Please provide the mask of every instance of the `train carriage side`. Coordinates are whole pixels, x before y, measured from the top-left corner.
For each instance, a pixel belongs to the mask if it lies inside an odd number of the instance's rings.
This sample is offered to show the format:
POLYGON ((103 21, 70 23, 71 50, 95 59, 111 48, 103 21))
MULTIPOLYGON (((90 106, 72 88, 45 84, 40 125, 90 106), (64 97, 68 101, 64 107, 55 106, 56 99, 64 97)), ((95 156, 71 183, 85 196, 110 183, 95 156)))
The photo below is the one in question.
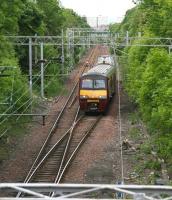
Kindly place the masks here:
POLYGON ((105 111, 109 103, 110 99, 113 95, 115 91, 115 79, 116 75, 115 71, 115 67, 108 64, 99 64, 90 70, 86 73, 80 78, 79 91, 79 102, 81 110, 85 111, 86 112, 88 111, 103 112, 105 111))

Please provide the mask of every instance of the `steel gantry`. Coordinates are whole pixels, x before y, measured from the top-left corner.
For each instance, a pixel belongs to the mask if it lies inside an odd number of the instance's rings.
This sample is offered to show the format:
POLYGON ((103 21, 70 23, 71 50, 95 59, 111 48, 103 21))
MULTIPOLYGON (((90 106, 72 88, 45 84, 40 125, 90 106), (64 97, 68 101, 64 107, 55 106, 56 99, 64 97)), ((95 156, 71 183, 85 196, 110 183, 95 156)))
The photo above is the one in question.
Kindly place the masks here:
MULTIPOLYGON (((40 47, 41 79, 41 96, 44 97, 44 72, 45 66, 50 63, 50 61, 45 65, 44 46, 52 46, 61 47, 61 53, 62 69, 64 73, 64 64, 66 57, 70 62, 69 71, 73 66, 74 62, 73 61, 75 50, 74 48, 78 46, 82 46, 86 48, 97 45, 103 45, 111 47, 115 49, 119 47, 133 46, 158 47, 168 48, 170 54, 172 47, 172 38, 152 38, 142 37, 141 32, 135 37, 130 37, 128 32, 123 37, 117 33, 112 35, 109 31, 104 31, 91 29, 71 28, 67 30, 65 34, 62 30, 62 34, 59 36, 6 36, 10 42, 16 45, 23 46, 27 46, 29 50, 29 78, 30 94, 32 98, 32 80, 33 76, 32 72, 33 62, 33 47, 40 47)), ((142 185, 138 186, 134 185, 108 185, 74 184, 76 185, 68 184, 53 184, 25 183, 0 183, 0 199, 2 199, 1 196, 5 198, 2 194, 12 194, 20 192, 28 194, 27 199, 50 199, 49 196, 45 195, 52 192, 56 195, 51 199, 56 198, 64 199, 68 198, 73 199, 93 199, 93 196, 98 198, 96 199, 101 199, 101 195, 111 192, 110 198, 119 198, 117 199, 127 198, 139 200, 144 199, 161 199, 168 200, 172 199, 172 186, 146 186, 142 185), (100 192, 99 196, 96 194, 100 192)), ((25 199, 22 196, 17 198, 9 195, 7 199, 25 199)), ((37 60, 37 51, 36 51, 35 60, 37 60)), ((105 195, 105 198, 110 197, 105 195)))
POLYGON ((99 45, 103 45, 111 47, 117 47, 115 48, 122 47, 130 46, 161 47, 168 48, 170 54, 172 47, 172 38, 156 38, 142 37, 141 33, 137 33, 137 37, 130 37, 128 32, 122 36, 118 33, 112 35, 110 31, 105 30, 103 31, 98 29, 86 28, 69 28, 66 30, 66 34, 62 31, 61 36, 40 36, 36 35, 32 36, 6 36, 7 39, 14 45, 24 46, 28 46, 29 52, 29 80, 30 96, 32 99, 33 75, 32 71, 33 65, 33 47, 35 47, 35 62, 38 61, 37 54, 38 54, 37 49, 38 45, 40 48, 40 57, 41 71, 40 75, 41 79, 41 97, 45 98, 44 97, 44 70, 45 68, 44 49, 45 46, 53 46, 61 48, 61 56, 62 70, 62 74, 64 74, 64 67, 65 59, 68 59, 69 65, 67 68, 67 74, 72 69, 74 64, 74 60, 75 48, 78 46, 82 46, 86 48, 90 48, 92 46, 99 45))
POLYGON ((61 35, 57 36, 40 36, 36 35, 32 36, 5 36, 13 45, 23 46, 27 46, 29 50, 29 81, 30 97, 32 100, 33 86, 33 76, 32 69, 34 64, 33 61, 33 55, 35 57, 35 62, 40 63, 41 67, 40 78, 41 76, 41 97, 44 98, 44 77, 45 77, 44 73, 45 69, 51 62, 49 59, 47 64, 44 55, 44 46, 52 46, 56 47, 61 48, 61 58, 60 56, 62 67, 62 74, 66 75, 64 72, 65 67, 64 64, 66 59, 68 60, 67 73, 70 72, 74 64, 74 60, 75 48, 82 46, 86 48, 90 48, 92 46, 99 45, 103 45, 108 46, 114 48, 130 46, 161 47, 168 48, 170 54, 172 47, 172 38, 158 38, 142 37, 141 33, 138 33, 136 37, 130 37, 128 32, 124 35, 120 35, 119 33, 113 34, 109 31, 89 28, 68 28, 64 34, 63 29, 61 35), (37 49, 38 45, 40 48, 40 58, 38 61, 38 53, 37 49), (33 48, 35 48, 34 54, 33 53, 33 48))
POLYGON ((63 75, 64 71, 64 64, 65 60, 64 51, 64 41, 63 30, 61 36, 36 36, 38 35, 32 36, 6 36, 6 37, 13 45, 22 46, 28 46, 29 52, 29 75, 29 81, 30 95, 32 99, 32 94, 33 76, 32 72, 33 64, 33 47, 35 47, 35 61, 38 61, 37 54, 37 49, 36 47, 40 46, 40 58, 39 62, 41 65, 41 75, 40 73, 41 79, 41 97, 45 98, 44 97, 44 65, 46 60, 44 58, 44 46, 53 46, 61 48, 61 54, 62 72, 63 75))
POLYGON ((16 66, 0 66, 0 78, 12 77, 11 82, 11 89, 9 90, 12 90, 8 92, 10 92, 10 96, 8 96, 8 97, 4 99, 0 99, 0 105, 10 105, 12 104, 13 96, 14 79, 16 66), (10 74, 9 72, 10 69, 10 74))
POLYGON ((29 40, 31 41, 32 46, 39 45, 42 43, 45 45, 62 46, 78 46, 82 45, 87 46, 102 45, 104 44, 109 46, 112 42, 116 44, 117 47, 126 46, 142 46, 163 47, 172 47, 172 38, 151 37, 147 37, 141 36, 141 35, 140 31, 136 37, 130 37, 128 32, 127 31, 126 35, 121 36, 119 33, 114 34, 110 34, 112 33, 108 31, 95 30, 91 29, 72 28, 68 28, 65 35, 62 30, 62 36, 36 36, 38 35, 32 36, 6 36, 10 42, 14 44, 15 45, 19 45, 28 46, 29 44, 29 40))
POLYGON ((163 186, 141 185, 127 185, 93 184, 68 184, 34 183, 0 183, 0 199, 16 200, 21 199, 33 200, 40 199, 67 199, 78 200, 85 199, 89 200, 98 199, 123 199, 146 200, 154 200, 159 199, 164 200, 168 200, 172 199, 172 186, 163 186), (14 197, 14 193, 22 192, 22 194, 26 194, 27 196, 14 197), (47 196, 51 193, 54 193, 53 197, 47 196))

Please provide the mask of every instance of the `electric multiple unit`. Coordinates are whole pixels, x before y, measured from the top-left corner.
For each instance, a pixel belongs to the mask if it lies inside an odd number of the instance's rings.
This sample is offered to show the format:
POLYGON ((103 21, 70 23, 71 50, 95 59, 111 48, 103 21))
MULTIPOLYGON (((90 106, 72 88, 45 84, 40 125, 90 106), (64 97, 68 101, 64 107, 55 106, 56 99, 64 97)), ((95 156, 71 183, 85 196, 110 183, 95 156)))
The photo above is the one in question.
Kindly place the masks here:
POLYGON ((116 69, 114 65, 109 65, 111 64, 107 63, 102 59, 102 63, 98 62, 98 64, 80 77, 79 90, 79 102, 81 110, 86 111, 84 112, 92 111, 101 112, 105 112, 109 103, 110 100, 115 92, 116 71, 116 69))

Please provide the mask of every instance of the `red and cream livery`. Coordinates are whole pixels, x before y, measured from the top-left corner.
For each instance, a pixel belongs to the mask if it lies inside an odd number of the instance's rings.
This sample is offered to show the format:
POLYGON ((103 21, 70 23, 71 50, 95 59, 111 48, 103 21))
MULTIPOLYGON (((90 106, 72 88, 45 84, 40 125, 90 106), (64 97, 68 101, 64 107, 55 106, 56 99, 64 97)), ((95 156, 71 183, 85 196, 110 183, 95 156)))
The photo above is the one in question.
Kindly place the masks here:
POLYGON ((116 69, 115 67, 111 65, 104 62, 103 63, 99 63, 94 67, 88 71, 89 72, 83 74, 80 78, 79 85, 79 102, 81 110, 86 111, 84 112, 92 111, 101 112, 105 112, 107 107, 109 103, 110 98, 112 97, 115 92, 116 69))

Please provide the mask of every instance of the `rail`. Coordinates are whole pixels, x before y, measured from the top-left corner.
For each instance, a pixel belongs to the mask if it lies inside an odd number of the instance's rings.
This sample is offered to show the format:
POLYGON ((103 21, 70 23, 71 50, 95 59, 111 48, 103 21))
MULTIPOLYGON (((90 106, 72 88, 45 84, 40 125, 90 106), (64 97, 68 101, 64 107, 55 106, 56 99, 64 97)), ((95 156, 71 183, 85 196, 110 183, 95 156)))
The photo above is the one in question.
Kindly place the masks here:
MULTIPOLYGON (((58 147, 60 145, 64 142, 63 148, 64 148, 63 152, 65 153, 61 152, 60 155, 62 155, 62 159, 60 162, 59 160, 60 166, 57 173, 57 174, 55 178, 55 182, 58 182, 58 177, 62 177, 61 175, 61 171, 65 172, 64 171, 63 164, 65 160, 65 158, 67 154, 68 148, 71 138, 73 130, 77 123, 76 124, 78 113, 79 115, 79 107, 77 110, 76 115, 74 121, 71 126, 59 140, 48 150, 44 151, 47 147, 52 136, 55 132, 58 126, 58 124, 67 106, 71 100, 72 98, 72 101, 69 106, 70 107, 72 106, 75 99, 74 93, 78 85, 79 80, 77 80, 73 88, 68 97, 68 98, 56 119, 55 122, 50 130, 50 131, 34 162, 27 176, 26 177, 24 182, 27 183, 33 180, 35 176, 36 173, 38 173, 38 178, 39 176, 39 171, 43 164, 45 165, 45 163, 49 157, 58 147), (67 138, 69 134, 70 136, 71 137, 67 138), (43 155, 43 152, 47 152, 45 153, 43 155), (71 97, 74 96, 73 98, 71 97)), ((93 49, 90 57, 90 64, 92 64, 91 62, 93 62, 95 55, 95 50, 93 49)), ((87 67, 86 62, 81 73, 82 74, 86 68, 87 67)), ((22 193, 18 193, 17 197, 20 197, 22 193)), ((55 162, 54 160, 50 160, 50 163, 54 163, 55 162)), ((58 155, 57 152, 55 156, 57 159, 58 155)), ((59 97, 58 100, 59 102, 59 97)), ((48 171, 47 174, 49 173, 48 171)), ((45 176, 47 175, 42 175, 45 176)))
POLYGON ((47 137, 37 156, 27 176, 24 182, 28 182, 30 175, 33 170, 33 169, 37 163, 39 159, 42 154, 42 153, 47 145, 52 135, 56 129, 59 122, 61 118, 68 103, 71 98, 71 97, 73 94, 78 84, 78 81, 77 81, 74 86, 67 100, 63 106, 60 112, 53 125, 49 132, 47 137))
POLYGON ((73 151, 71 155, 68 159, 66 164, 63 169, 63 170, 60 175, 58 179, 57 178, 56 183, 60 183, 60 181, 61 181, 66 169, 68 168, 72 160, 78 151, 79 149, 86 139, 90 134, 92 130, 94 130, 95 127, 100 120, 101 118, 101 116, 97 117, 96 119, 88 128, 84 133, 80 140, 73 151))

